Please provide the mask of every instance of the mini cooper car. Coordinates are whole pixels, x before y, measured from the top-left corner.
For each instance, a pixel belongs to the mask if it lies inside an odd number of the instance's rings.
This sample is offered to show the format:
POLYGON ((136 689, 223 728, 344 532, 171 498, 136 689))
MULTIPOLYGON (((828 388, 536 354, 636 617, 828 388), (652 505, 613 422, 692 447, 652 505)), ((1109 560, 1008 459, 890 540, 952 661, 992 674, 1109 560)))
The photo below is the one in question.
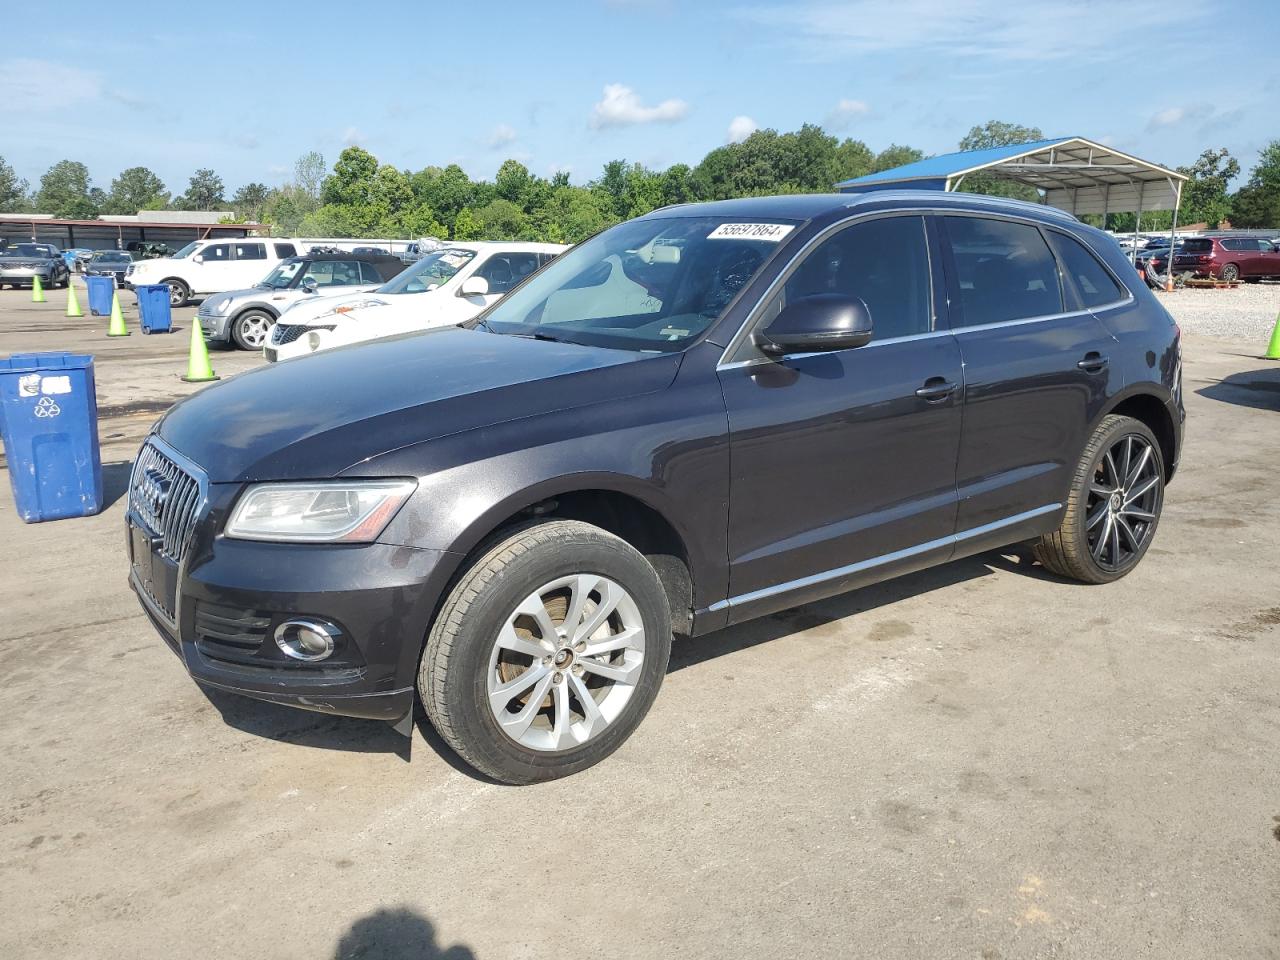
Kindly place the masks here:
POLYGON ((887 191, 855 195, 802 195, 669 207, 611 228, 566 252, 467 324, 376 340, 248 372, 177 403, 146 440, 133 469, 126 519, 130 582, 160 635, 199 683, 309 710, 390 721, 408 732, 418 699, 441 737, 478 771, 505 783, 527 783, 578 772, 617 750, 655 703, 675 634, 687 643, 734 624, 971 554, 1023 543, 1055 575, 1101 585, 1130 573, 1151 547, 1180 452, 1184 421, 1179 330, 1108 236, 1053 208, 961 193, 887 191))

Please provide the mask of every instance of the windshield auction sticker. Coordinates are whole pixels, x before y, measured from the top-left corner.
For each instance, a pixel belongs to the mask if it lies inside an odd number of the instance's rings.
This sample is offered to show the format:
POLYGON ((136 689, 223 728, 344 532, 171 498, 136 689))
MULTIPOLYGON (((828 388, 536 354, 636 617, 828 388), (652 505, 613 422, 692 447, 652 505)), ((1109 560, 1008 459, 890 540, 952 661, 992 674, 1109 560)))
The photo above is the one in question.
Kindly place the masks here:
POLYGON ((761 240, 771 242, 778 242, 794 229, 794 225, 786 224, 762 223, 726 223, 720 225, 708 235, 707 239, 738 239, 761 240))

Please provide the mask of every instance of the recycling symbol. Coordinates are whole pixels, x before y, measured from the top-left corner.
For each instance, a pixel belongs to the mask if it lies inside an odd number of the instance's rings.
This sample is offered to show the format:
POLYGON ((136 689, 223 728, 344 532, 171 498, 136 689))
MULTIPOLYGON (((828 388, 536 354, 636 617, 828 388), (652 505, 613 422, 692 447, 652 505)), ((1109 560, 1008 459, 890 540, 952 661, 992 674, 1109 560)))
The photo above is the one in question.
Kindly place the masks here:
POLYGON ((50 397, 47 396, 40 399, 37 404, 35 410, 35 416, 38 418, 52 418, 60 415, 61 409, 57 403, 50 397))

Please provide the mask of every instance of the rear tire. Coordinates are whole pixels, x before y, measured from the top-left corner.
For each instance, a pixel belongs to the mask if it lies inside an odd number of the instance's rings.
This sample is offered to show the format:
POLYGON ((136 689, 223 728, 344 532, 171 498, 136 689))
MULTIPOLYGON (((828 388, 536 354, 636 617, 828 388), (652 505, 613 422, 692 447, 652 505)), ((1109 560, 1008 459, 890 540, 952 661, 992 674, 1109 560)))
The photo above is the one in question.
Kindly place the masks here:
POLYGON ((1091 584, 1109 583, 1126 575, 1140 562, 1156 532, 1163 502, 1164 466, 1159 444, 1149 427, 1130 417, 1107 415, 1098 425, 1085 447, 1074 474, 1066 509, 1059 529, 1035 542, 1034 555, 1044 567, 1061 576, 1091 584))
POLYGON ((176 308, 184 306, 189 302, 191 294, 190 288, 182 280, 174 278, 170 278, 161 282, 169 285, 170 289, 170 302, 171 308, 176 308))
POLYGON ((1225 264, 1220 271, 1220 279, 1228 281, 1234 281, 1239 279, 1239 267, 1235 264, 1225 264))
POLYGON ((555 520, 515 529, 493 542, 457 581, 431 628, 419 670, 418 690, 433 726, 462 759, 485 775, 505 784, 527 784, 570 775, 598 763, 622 745, 646 715, 664 679, 672 642, 667 596, 652 565, 629 544, 605 531, 580 521, 555 520))

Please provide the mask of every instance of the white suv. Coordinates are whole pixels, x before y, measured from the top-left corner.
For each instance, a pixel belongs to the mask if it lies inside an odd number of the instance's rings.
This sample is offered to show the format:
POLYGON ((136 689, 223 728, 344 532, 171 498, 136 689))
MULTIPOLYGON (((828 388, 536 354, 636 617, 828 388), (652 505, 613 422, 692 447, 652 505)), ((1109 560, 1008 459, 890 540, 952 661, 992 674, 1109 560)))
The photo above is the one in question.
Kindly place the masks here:
POLYGON ((283 311, 263 352, 268 361, 282 360, 338 346, 430 328, 462 323, 494 303, 539 268, 568 248, 564 245, 534 242, 454 242, 426 256, 371 293, 308 298, 283 311))
POLYGON ((170 288, 170 302, 173 307, 184 306, 192 297, 250 287, 259 282, 283 259, 296 256, 299 252, 293 240, 270 238, 245 238, 241 239, 213 239, 189 243, 171 257, 145 260, 133 263, 125 273, 124 284, 126 288, 147 284, 168 284, 170 288))

